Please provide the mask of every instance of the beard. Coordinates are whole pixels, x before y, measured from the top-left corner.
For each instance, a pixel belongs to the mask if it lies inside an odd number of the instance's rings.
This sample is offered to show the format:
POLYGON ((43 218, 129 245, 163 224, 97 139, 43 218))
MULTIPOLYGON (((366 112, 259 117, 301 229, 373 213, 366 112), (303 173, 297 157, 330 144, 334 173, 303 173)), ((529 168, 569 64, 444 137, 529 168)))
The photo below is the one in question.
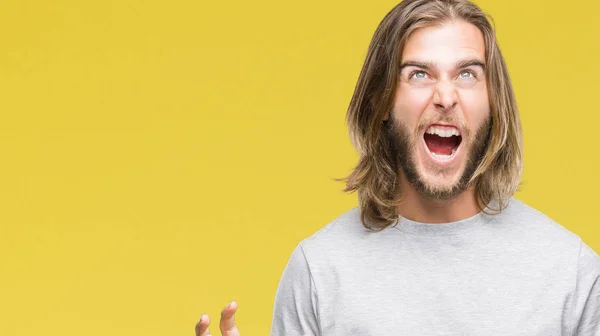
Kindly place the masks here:
MULTIPOLYGON (((396 167, 401 168, 410 184, 422 195, 430 199, 439 200, 447 200, 452 199, 463 192, 469 187, 469 183, 475 171, 481 162, 486 151, 492 127, 491 116, 488 116, 483 123, 476 131, 471 141, 464 142, 471 138, 468 129, 463 136, 461 145, 468 147, 462 149, 467 151, 466 163, 462 173, 457 182, 450 186, 445 186, 435 185, 425 180, 425 177, 418 172, 415 160, 415 150, 419 141, 423 141, 417 136, 423 133, 425 125, 432 124, 423 122, 419 127, 419 131, 415 134, 410 132, 403 124, 397 121, 392 113, 387 124, 386 131, 392 154, 396 161, 396 167)), ((431 170, 436 174, 443 175, 447 173, 447 168, 435 166, 431 170)), ((446 118, 442 118, 437 121, 450 121, 446 118)))

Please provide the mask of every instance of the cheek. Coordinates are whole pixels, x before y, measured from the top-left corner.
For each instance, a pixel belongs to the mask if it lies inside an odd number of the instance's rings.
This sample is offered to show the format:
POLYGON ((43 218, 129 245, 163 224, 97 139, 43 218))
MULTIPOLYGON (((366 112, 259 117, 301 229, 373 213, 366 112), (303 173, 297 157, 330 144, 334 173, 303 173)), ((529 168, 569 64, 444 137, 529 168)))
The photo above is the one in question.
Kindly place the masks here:
POLYGON ((431 100, 432 94, 432 88, 408 88, 400 86, 402 87, 396 92, 396 97, 394 103, 394 112, 397 118, 398 119, 407 122, 412 126, 416 125, 416 121, 420 118, 421 114, 426 110, 431 100))
POLYGON ((461 107, 465 116, 465 118, 472 132, 475 132, 488 116, 490 112, 490 107, 487 92, 486 90, 469 90, 460 92, 461 107))

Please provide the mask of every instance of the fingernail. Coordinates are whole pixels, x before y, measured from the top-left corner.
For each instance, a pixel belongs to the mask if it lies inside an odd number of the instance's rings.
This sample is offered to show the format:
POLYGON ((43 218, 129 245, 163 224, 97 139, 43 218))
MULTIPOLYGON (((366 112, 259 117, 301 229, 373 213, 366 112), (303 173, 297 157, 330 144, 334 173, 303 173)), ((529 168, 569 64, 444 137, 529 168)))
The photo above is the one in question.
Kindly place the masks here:
POLYGON ((229 308, 231 305, 231 301, 230 303, 224 308, 229 308))

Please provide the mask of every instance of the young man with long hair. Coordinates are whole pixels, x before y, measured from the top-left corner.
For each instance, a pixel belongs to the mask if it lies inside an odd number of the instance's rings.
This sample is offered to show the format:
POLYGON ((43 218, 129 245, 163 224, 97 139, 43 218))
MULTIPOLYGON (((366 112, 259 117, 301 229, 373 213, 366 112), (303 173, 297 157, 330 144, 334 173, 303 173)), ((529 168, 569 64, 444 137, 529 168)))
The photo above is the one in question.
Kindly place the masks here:
MULTIPOLYGON (((509 75, 489 18, 475 5, 465 0, 404 0, 387 14, 374 34, 347 113, 347 120, 352 140, 360 155, 356 168, 346 179, 346 191, 358 192, 359 206, 343 214, 314 234, 300 242, 290 257, 277 289, 271 332, 272 336, 313 335, 573 335, 600 336, 600 257, 576 235, 512 196, 519 186, 522 169, 523 146, 520 119, 509 75)), ((240 335, 232 319, 237 307, 235 303, 223 310, 221 329, 228 336, 240 335)), ((198 335, 207 335, 208 317, 203 317, 197 328, 198 335)))

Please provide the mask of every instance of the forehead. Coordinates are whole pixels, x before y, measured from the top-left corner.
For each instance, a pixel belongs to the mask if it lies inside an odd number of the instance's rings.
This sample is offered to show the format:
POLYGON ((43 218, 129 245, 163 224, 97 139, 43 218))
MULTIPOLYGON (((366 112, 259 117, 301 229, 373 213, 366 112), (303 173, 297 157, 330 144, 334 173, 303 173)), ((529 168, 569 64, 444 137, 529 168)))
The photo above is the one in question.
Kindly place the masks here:
POLYGON ((455 64, 456 61, 468 58, 475 58, 485 62, 485 47, 483 35, 477 27, 464 21, 447 21, 441 25, 430 26, 416 29, 409 37, 402 53, 402 62, 411 61, 428 61, 442 65, 448 65, 455 64))

